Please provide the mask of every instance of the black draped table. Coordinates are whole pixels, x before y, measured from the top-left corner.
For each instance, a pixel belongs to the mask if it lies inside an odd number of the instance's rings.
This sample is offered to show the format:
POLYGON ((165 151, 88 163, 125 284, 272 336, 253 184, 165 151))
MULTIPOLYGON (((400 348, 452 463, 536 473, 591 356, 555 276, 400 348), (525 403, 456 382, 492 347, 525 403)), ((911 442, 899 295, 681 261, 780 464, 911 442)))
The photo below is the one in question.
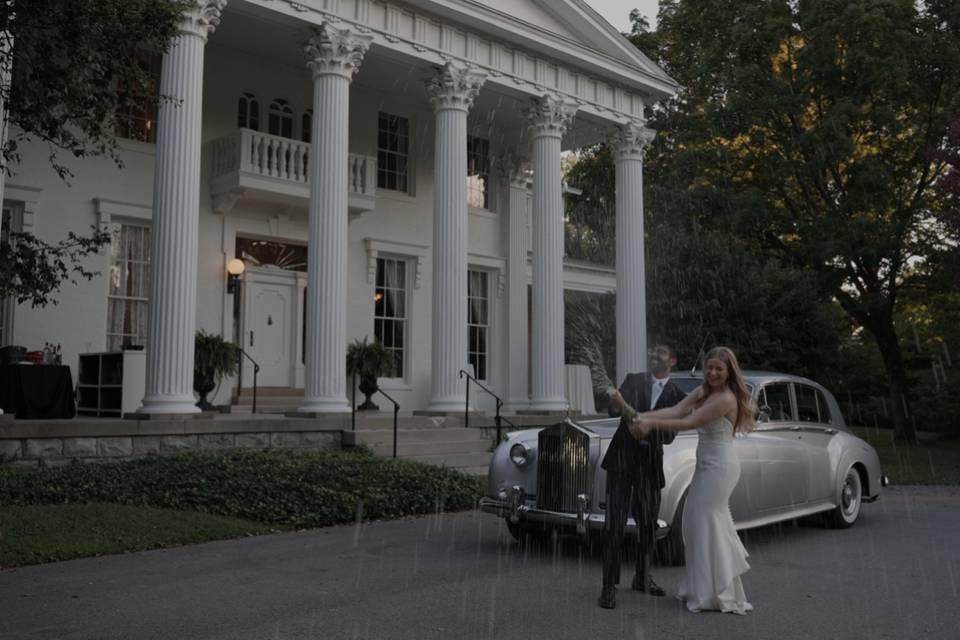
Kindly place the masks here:
POLYGON ((16 415, 16 419, 73 418, 75 414, 74 392, 70 367, 62 365, 43 365, 9 364, 0 366, 0 406, 6 414, 16 415))

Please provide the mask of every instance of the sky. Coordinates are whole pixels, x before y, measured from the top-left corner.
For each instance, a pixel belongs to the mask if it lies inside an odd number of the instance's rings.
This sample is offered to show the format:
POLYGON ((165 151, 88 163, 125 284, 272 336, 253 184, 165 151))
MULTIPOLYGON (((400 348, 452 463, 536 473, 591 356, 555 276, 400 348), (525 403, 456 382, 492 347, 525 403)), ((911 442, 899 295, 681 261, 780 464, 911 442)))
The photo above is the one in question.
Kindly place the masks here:
POLYGON ((658 9, 658 0, 586 0, 589 5, 616 28, 623 32, 628 32, 631 26, 629 16, 632 9, 636 8, 640 10, 642 14, 646 15, 652 27, 656 27, 656 17, 658 9))

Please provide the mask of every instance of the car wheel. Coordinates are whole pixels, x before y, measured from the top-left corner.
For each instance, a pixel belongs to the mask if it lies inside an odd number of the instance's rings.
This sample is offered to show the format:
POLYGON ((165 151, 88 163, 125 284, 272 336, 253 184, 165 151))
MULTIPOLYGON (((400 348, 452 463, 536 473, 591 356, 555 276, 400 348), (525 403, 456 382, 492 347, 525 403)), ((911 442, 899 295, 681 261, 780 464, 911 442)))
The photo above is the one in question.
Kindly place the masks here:
POLYGON ((847 528, 853 525, 858 518, 862 504, 862 482, 858 471, 852 465, 840 479, 840 502, 829 517, 829 524, 835 528, 847 528))
POLYGON ((683 566, 685 562, 685 556, 682 529, 682 516, 686 498, 686 491, 678 503, 676 511, 667 536, 659 541, 657 550, 660 563, 669 566, 683 566))

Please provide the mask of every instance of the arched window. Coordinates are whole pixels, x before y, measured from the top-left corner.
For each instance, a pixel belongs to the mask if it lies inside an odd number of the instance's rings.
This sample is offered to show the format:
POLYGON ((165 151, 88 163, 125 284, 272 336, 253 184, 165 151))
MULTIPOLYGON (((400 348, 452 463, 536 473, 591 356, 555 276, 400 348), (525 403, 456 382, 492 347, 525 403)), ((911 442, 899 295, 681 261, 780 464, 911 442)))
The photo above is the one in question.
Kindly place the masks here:
POLYGON ((269 108, 268 123, 268 134, 275 135, 291 138, 293 129, 293 112, 289 104, 286 100, 277 98, 272 101, 269 108))
POLYGON ((303 114, 301 120, 301 140, 310 144, 312 135, 312 125, 313 109, 307 109, 303 114))
POLYGON ((238 127, 259 130, 259 103, 256 97, 250 93, 243 93, 238 101, 238 127))

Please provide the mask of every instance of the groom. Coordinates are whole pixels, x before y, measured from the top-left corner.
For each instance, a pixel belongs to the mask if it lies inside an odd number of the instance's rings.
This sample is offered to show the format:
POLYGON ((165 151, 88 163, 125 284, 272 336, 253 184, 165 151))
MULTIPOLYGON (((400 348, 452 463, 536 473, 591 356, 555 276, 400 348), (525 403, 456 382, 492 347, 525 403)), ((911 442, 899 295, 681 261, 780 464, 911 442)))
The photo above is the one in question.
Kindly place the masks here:
MULTIPOLYGON (((628 516, 632 514, 637 525, 637 565, 631 589, 662 597, 666 593, 652 579, 650 572, 651 555, 654 549, 661 490, 665 485, 663 470, 663 445, 673 441, 676 432, 655 430, 639 441, 631 433, 627 421, 622 418, 601 464, 606 471, 606 515, 603 533, 603 587, 598 603, 603 608, 616 608, 615 585, 619 583, 622 544, 628 516)), ((627 375, 617 395, 611 397, 610 416, 619 415, 625 402, 639 412, 674 406, 686 395, 670 379, 670 372, 677 362, 672 345, 660 342, 649 353, 649 373, 632 373, 627 375)))

